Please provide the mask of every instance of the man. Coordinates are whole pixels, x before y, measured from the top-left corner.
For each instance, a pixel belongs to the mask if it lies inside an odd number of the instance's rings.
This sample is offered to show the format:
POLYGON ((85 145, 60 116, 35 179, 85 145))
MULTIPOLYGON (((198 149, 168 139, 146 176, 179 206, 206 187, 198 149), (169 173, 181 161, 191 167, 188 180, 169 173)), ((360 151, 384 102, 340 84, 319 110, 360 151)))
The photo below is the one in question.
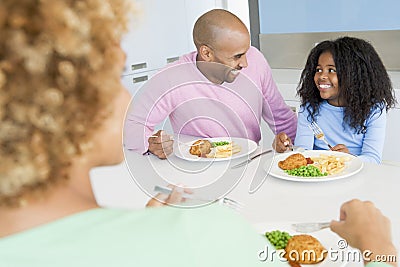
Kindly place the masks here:
POLYGON ((238 137, 250 139, 258 143, 261 139, 260 120, 264 119, 275 134, 285 132, 284 137, 276 138, 274 145, 278 152, 284 151, 294 138, 296 130, 297 120, 296 114, 286 105, 272 78, 270 67, 262 54, 255 48, 250 46, 250 36, 248 30, 241 20, 233 14, 225 10, 215 9, 205 13, 196 21, 193 31, 193 38, 197 51, 183 56, 176 62, 168 66, 145 84, 140 93, 135 97, 127 117, 125 128, 124 141, 127 148, 143 153, 147 151, 152 153, 160 158, 166 158, 172 151, 173 140, 171 136, 160 131, 153 135, 154 128, 168 117, 170 120, 175 133, 195 136, 210 137, 221 137, 225 136, 238 137))

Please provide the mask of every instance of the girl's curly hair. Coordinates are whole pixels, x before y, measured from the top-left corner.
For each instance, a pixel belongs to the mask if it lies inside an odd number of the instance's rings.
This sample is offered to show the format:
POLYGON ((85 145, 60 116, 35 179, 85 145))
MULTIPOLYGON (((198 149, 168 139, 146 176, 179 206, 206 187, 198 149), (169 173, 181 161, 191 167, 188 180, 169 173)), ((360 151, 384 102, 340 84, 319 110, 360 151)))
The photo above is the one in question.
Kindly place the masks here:
POLYGON ((17 205, 25 194, 39 191, 66 178, 61 171, 70 164, 72 158, 80 154, 89 146, 92 135, 103 120, 98 115, 107 105, 121 86, 119 77, 121 69, 113 64, 118 57, 115 49, 127 27, 127 10, 131 9, 125 0, 89 0, 85 1, 75 0, 1 0, 0 5, 0 182, 0 205, 17 205))
POLYGON ((314 76, 320 55, 325 52, 330 52, 335 63, 339 89, 339 98, 344 99, 344 122, 354 128, 357 133, 364 131, 364 124, 370 113, 372 108, 379 107, 381 112, 386 111, 395 105, 396 102, 390 78, 378 54, 370 43, 362 39, 351 37, 342 37, 332 41, 328 40, 320 43, 312 49, 308 57, 304 70, 302 71, 300 81, 297 89, 297 93, 301 98, 301 105, 306 108, 309 113, 308 120, 313 122, 319 113, 319 105, 325 100, 321 98, 318 89, 314 81, 314 76))

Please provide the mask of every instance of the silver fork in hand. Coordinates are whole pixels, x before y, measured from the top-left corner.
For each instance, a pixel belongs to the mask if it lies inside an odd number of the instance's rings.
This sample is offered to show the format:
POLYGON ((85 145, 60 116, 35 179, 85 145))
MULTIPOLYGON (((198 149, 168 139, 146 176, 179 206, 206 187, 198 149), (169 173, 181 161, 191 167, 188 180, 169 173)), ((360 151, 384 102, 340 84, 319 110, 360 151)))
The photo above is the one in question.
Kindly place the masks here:
POLYGON ((292 224, 292 226, 296 232, 307 233, 313 232, 326 228, 330 227, 330 222, 314 222, 310 223, 302 223, 292 224))
POLYGON ((332 149, 332 146, 328 143, 322 130, 317 124, 314 120, 309 126, 311 130, 312 130, 314 135, 318 140, 322 140, 329 148, 330 149, 332 149))

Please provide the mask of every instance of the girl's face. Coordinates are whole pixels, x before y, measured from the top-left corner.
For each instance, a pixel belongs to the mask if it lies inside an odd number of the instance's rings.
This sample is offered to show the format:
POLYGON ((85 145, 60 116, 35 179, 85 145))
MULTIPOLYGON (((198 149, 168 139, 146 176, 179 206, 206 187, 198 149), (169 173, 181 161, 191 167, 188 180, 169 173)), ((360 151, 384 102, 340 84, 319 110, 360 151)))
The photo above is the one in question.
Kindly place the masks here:
POLYGON ((338 81, 335 64, 332 54, 329 52, 325 52, 320 55, 316 69, 314 77, 314 81, 320 93, 321 98, 328 100, 328 103, 334 106, 339 106, 344 104, 339 98, 339 92, 338 81))

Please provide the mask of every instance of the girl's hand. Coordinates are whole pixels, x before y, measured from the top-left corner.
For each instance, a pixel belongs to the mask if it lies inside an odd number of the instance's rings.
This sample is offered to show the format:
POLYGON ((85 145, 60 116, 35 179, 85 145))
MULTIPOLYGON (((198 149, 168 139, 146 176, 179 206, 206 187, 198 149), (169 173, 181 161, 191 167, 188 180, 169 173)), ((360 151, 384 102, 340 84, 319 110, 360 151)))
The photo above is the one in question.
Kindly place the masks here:
POLYGON ((342 152, 346 153, 351 154, 348 149, 344 144, 337 144, 339 145, 335 145, 334 148, 333 146, 331 150, 334 151, 342 152))

